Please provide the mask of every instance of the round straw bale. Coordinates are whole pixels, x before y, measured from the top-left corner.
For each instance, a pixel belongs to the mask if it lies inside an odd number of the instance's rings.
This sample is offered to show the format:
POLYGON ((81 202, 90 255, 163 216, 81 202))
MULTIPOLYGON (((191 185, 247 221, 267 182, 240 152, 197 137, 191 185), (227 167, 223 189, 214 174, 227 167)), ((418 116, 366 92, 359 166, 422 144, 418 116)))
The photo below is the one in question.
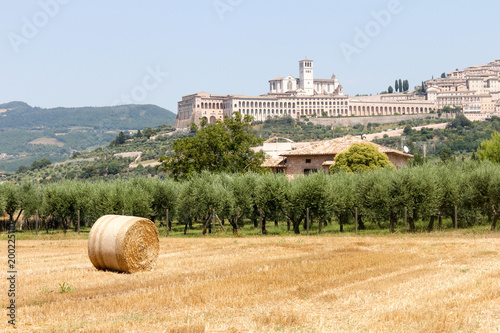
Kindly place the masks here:
POLYGON ((132 273, 140 271, 152 269, 159 253, 159 241, 158 230, 154 223, 147 219, 138 217, 114 215, 106 215, 99 218, 92 227, 89 235, 88 244, 88 254, 93 265, 98 269, 132 273))

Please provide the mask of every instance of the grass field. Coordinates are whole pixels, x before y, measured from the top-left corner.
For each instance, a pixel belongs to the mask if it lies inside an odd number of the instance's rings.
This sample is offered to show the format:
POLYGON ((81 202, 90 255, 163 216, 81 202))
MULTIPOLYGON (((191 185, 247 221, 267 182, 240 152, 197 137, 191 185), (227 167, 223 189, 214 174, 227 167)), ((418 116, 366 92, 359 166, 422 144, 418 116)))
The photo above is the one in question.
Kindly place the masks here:
MULTIPOLYGON (((346 237, 324 236, 294 236, 203 238, 161 238, 160 256, 153 271, 130 275, 97 271, 88 260, 86 239, 63 239, 19 240, 17 245, 18 293, 17 332, 268 332, 500 332, 500 233, 471 234, 433 233, 429 235, 411 235, 346 237)), ((4 278, 0 284, 4 312, 7 302, 7 282, 4 278)), ((8 329, 6 316, 2 315, 0 330, 8 329)))

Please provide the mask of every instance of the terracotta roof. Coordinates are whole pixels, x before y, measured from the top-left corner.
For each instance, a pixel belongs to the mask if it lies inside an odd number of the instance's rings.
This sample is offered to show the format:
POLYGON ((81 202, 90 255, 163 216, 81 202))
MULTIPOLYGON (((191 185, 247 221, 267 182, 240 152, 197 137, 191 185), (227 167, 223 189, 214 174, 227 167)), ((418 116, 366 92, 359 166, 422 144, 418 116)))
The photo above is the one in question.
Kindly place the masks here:
POLYGON ((402 156, 409 158, 413 158, 413 155, 409 154, 393 149, 376 144, 362 139, 358 136, 353 136, 349 135, 343 137, 331 140, 321 141, 317 143, 313 143, 305 148, 295 150, 283 153, 279 156, 303 156, 326 155, 336 155, 346 150, 354 143, 370 143, 374 145, 378 148, 380 152, 396 154, 402 156))
POLYGON ((276 168, 285 168, 286 166, 286 158, 280 157, 278 158, 267 158, 261 165, 261 167, 276 168))

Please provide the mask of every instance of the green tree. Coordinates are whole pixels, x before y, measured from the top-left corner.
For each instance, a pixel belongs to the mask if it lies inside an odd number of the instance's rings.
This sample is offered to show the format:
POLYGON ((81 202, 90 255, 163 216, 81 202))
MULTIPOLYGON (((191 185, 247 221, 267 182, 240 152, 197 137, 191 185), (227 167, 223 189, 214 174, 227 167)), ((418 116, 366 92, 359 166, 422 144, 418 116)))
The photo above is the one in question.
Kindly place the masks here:
POLYGON ((169 214, 169 225, 167 226, 170 230, 172 218, 175 216, 175 208, 177 203, 178 195, 178 187, 176 183, 171 180, 148 180, 152 197, 151 208, 151 217, 154 222, 155 218, 166 216, 166 212, 168 208, 169 214))
POLYGON ((27 172, 28 170, 29 172, 29 168, 27 166, 23 165, 22 165, 20 166, 19 166, 16 172, 16 174, 22 174, 27 172))
POLYGON ((335 158, 335 164, 330 167, 331 172, 345 171, 350 172, 362 172, 372 170, 374 169, 387 167, 394 168, 394 165, 389 160, 386 154, 380 152, 376 146, 370 143, 353 143, 349 149, 339 154, 335 158))
POLYGON ((6 213, 9 217, 9 222, 16 222, 20 215, 21 215, 22 211, 21 210, 14 220, 15 213, 19 210, 21 205, 20 202, 20 194, 19 187, 15 186, 12 184, 7 183, 3 185, 2 191, 4 199, 4 208, 6 213))
POLYGON ((399 83, 398 88, 399 86, 399 92, 403 92, 403 86, 402 79, 399 79, 399 83))
POLYGON ((389 91, 387 92, 391 94, 395 91, 394 90, 392 86, 389 86, 387 91, 389 91))
POLYGON ((469 127, 473 125, 473 124, 465 115, 461 114, 457 114, 455 118, 447 125, 447 128, 456 128, 454 129, 461 127, 469 127))
POLYGON ((40 203, 40 196, 36 187, 33 183, 25 183, 17 185, 6 183, 0 187, 0 194, 2 194, 0 198, 0 213, 6 212, 9 217, 9 222, 16 224, 22 214, 25 218, 29 218, 34 212, 36 208, 40 203))
MULTIPOLYGON (((317 220, 319 224, 318 231, 321 233, 322 225, 330 220, 331 214, 331 206, 332 202, 328 188, 328 177, 322 172, 305 177, 301 177, 293 180, 289 187, 287 187, 287 191, 285 195, 286 199, 282 208, 285 214, 292 223, 295 235, 300 233, 299 227, 301 222, 306 218, 307 211, 309 208, 309 225, 312 225, 313 221, 317 220)), ((305 229, 308 226, 304 225, 305 229)))
POLYGON ((496 164, 500 164, 500 133, 495 131, 492 135, 491 139, 483 141, 478 149, 478 155, 480 160, 489 160, 496 164))
POLYGON ((500 171, 497 165, 489 162, 483 162, 471 170, 467 171, 463 185, 462 193, 464 194, 460 211, 468 208, 473 214, 470 214, 473 219, 469 219, 467 226, 471 226, 473 222, 478 221, 478 214, 473 213, 479 209, 486 213, 491 218, 491 231, 495 231, 500 212, 500 171))
POLYGON ((394 87, 396 93, 397 92, 399 91, 399 81, 397 80, 395 80, 395 89, 394 87))
POLYGON ((453 151, 452 153, 451 149, 447 146, 443 148, 439 155, 440 158, 443 163, 447 163, 454 160, 453 155, 453 151))
POLYGON ((116 138, 111 142, 109 146, 116 146, 123 145, 129 138, 130 140, 130 135, 126 134, 122 131, 120 131, 120 132, 116 138))
POLYGON ((290 183, 286 177, 281 174, 267 174, 260 177, 255 189, 255 203, 262 219, 261 230, 262 234, 267 234, 266 225, 266 221, 271 220, 278 214, 284 210, 285 200, 290 183))
POLYGON ((407 92, 409 89, 409 82, 408 80, 404 80, 403 83, 403 91, 407 92))
POLYGON ((334 216, 336 217, 340 227, 340 232, 344 232, 344 226, 351 220, 355 210, 356 202, 354 194, 356 187, 356 179, 355 175, 342 172, 334 174, 329 177, 329 190, 332 209, 334 216))
POLYGON ((160 157, 160 161, 164 164, 162 169, 175 179, 183 179, 194 173, 198 173, 204 170, 217 173, 223 172, 234 173, 242 173, 250 171, 259 171, 264 158, 264 152, 254 152, 251 147, 262 143, 262 139, 258 139, 252 131, 251 126, 251 116, 242 117, 241 113, 235 112, 233 117, 225 117, 223 122, 218 122, 214 124, 201 123, 201 128, 193 127, 196 131, 196 135, 191 137, 176 140, 173 145, 174 155, 160 157))
POLYGON ((41 169, 53 163, 47 158, 43 158, 39 161, 33 161, 31 166, 30 169, 32 171, 41 169))
POLYGON ((441 75, 441 78, 446 78, 446 74, 444 71, 441 75))
POLYGON ((5 211, 6 204, 6 200, 4 191, 4 187, 2 186, 0 186, 0 216, 3 216, 5 211))
POLYGON ((149 139, 152 136, 156 134, 156 131, 154 130, 150 127, 149 127, 145 129, 142 134, 149 139))
POLYGON ((229 210, 226 216, 233 229, 233 234, 237 236, 239 225, 242 221, 244 216, 249 216, 253 211, 255 203, 255 190, 257 179, 255 174, 251 173, 248 173, 243 175, 238 175, 228 176, 228 184, 227 189, 230 195, 228 196, 229 202, 229 210))

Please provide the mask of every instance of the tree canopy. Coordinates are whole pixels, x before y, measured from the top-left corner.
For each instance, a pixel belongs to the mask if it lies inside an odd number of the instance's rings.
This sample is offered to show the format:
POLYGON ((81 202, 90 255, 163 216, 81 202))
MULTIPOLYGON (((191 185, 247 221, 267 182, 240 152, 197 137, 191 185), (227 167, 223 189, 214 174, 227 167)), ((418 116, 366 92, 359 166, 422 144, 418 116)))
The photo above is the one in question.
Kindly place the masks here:
POLYGON ((265 157, 263 152, 254 152, 251 147, 262 143, 262 139, 256 138, 251 128, 251 117, 246 114, 244 118, 240 113, 235 112, 232 117, 225 117, 224 121, 209 125, 205 120, 200 124, 200 128, 193 124, 191 129, 196 132, 195 136, 176 140, 173 145, 174 154, 161 157, 160 160, 163 164, 163 170, 169 173, 172 178, 179 179, 186 178, 195 173, 206 171, 215 172, 242 173, 250 171, 258 171, 265 157))
POLYGON ((380 152, 375 145, 368 143, 355 143, 351 145, 349 149, 339 154, 335 158, 335 164, 330 167, 330 171, 334 172, 343 170, 349 172, 363 172, 373 170, 379 168, 389 167, 394 168, 394 166, 385 154, 380 152))
POLYGON ((481 145, 478 149, 478 155, 481 160, 489 160, 497 164, 500 164, 500 133, 495 131, 492 136, 490 140, 484 140, 481 145))

